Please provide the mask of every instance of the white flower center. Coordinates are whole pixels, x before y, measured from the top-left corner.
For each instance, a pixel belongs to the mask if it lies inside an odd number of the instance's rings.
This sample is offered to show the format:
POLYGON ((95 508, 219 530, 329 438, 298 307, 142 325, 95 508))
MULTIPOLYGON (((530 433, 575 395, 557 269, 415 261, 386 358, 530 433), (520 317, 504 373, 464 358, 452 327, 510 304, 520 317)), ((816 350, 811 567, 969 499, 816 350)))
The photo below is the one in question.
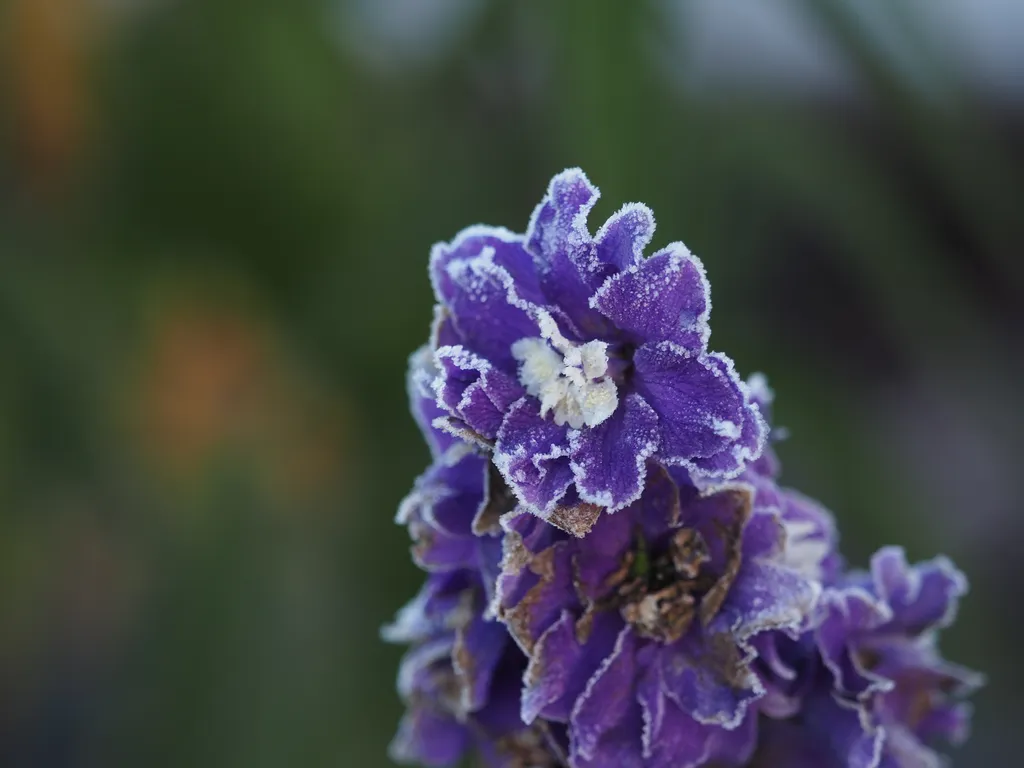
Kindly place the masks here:
POLYGON ((572 428, 593 427, 602 423, 614 413, 618 403, 617 389, 613 380, 607 376, 608 366, 607 343, 595 340, 579 345, 572 343, 562 335, 553 319, 544 313, 539 322, 542 337, 523 338, 512 344, 512 354, 520 363, 519 380, 529 393, 541 401, 541 416, 553 411, 555 424, 562 425, 568 423, 572 428))
POLYGON ((827 539, 816 536, 818 531, 813 522, 804 520, 789 520, 783 522, 787 537, 783 558, 786 565, 791 568, 810 578, 820 579, 822 575, 821 564, 829 552, 830 547, 827 539))

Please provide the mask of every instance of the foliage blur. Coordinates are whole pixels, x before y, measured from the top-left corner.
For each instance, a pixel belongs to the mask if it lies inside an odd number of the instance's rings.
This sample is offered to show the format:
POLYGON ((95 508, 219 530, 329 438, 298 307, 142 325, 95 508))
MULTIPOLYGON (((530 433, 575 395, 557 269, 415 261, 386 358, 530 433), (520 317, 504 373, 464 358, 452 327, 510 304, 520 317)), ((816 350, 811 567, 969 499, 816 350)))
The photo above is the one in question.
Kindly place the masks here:
POLYGON ((862 564, 879 544, 903 542, 914 559, 945 551, 969 573, 974 588, 944 646, 951 657, 986 670, 991 684, 977 699, 975 734, 956 764, 1003 765, 1024 749, 1016 718, 1024 704, 1023 604, 1013 592, 1024 576, 1017 485, 1024 431, 1020 392, 1024 322, 1024 73, 978 65, 950 40, 965 29, 992 29, 1020 58, 1024 24, 989 16, 1014 4, 961 3, 964 26, 950 19, 955 2, 778 0, 748 12, 744 3, 564 0, 7 0, 0 29, 0 367, 0 766, 380 766, 400 709, 392 682, 400 650, 380 643, 377 629, 418 586, 393 509, 428 457, 405 406, 405 357, 425 339, 432 300, 425 270, 429 245, 478 220, 521 229, 553 172, 579 164, 603 190, 598 220, 628 200, 645 200, 660 218, 656 246, 681 237, 704 260, 714 287, 713 347, 731 353, 742 372, 766 371, 778 394, 775 419, 794 434, 781 448, 788 483, 822 499, 838 516, 850 560, 862 564))

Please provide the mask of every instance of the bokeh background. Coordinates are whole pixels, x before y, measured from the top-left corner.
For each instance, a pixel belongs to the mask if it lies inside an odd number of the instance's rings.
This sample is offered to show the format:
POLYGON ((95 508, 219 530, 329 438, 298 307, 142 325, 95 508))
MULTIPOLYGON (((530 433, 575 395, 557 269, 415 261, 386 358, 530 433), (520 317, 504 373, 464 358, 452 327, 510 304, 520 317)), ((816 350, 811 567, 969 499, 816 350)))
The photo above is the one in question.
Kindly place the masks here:
POLYGON ((0 766, 59 768, 123 766, 387 766, 385 748, 401 710, 392 683, 400 649, 381 644, 377 629, 418 586, 405 532, 392 522, 394 508, 428 458, 404 403, 405 357, 425 340, 432 302, 425 268, 430 245, 477 221, 523 229, 551 174, 579 164, 604 191, 595 222, 632 200, 649 202, 661 222, 655 245, 682 238, 705 262, 714 287, 713 347, 731 353, 742 372, 766 371, 778 393, 776 416, 794 435, 781 449, 788 483, 820 498, 838 515, 849 559, 861 564, 882 543, 903 542, 914 559, 946 552, 970 574, 974 589, 944 644, 949 656, 987 671, 991 685, 977 697, 975 734, 956 765, 1008 765, 1024 751, 1021 460, 1024 456, 1024 210, 1024 5, 1013 0, 757 0, 648 1, 539 0, 5 0, 0 46, 0 766))

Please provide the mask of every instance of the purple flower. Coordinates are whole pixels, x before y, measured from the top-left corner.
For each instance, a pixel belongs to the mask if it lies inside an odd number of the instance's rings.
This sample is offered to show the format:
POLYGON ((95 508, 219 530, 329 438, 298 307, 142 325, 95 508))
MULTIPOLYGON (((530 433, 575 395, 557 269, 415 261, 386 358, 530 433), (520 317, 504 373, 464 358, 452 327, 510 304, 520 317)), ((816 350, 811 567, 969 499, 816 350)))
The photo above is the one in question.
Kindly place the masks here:
POLYGON ((493 462, 525 509, 547 519, 561 506, 585 502, 615 512, 640 497, 649 462, 688 469, 694 476, 733 477, 762 451, 766 431, 762 417, 726 356, 708 351, 710 290, 701 263, 680 243, 672 243, 645 259, 643 254, 654 233, 653 213, 641 204, 626 205, 591 236, 586 219, 599 194, 579 169, 556 175, 523 236, 498 228, 478 226, 464 230, 451 243, 434 246, 430 274, 438 303, 433 338, 438 377, 434 383, 438 407, 446 412, 433 423, 493 450, 493 462))
POLYGON ((786 528, 778 509, 760 504, 757 491, 747 483, 732 483, 699 489, 686 482, 686 473, 652 468, 642 498, 616 515, 603 515, 584 539, 574 539, 522 510, 505 517, 505 551, 493 609, 530 660, 523 682, 522 722, 543 720, 567 724, 570 765, 576 768, 616 765, 646 767, 744 764, 755 747, 757 716, 751 708, 765 690, 751 666, 758 636, 774 628, 800 632, 814 604, 819 584, 785 563, 786 528))
POLYGON ((939 740, 956 744, 966 738, 971 710, 961 699, 982 684, 979 675, 943 660, 936 647, 936 633, 953 622, 959 598, 967 591, 966 579, 944 557, 910 568, 901 549, 889 547, 874 555, 870 574, 850 576, 821 594, 813 631, 796 641, 775 635, 770 652, 764 648, 759 663, 769 693, 764 711, 774 719, 764 719, 756 766, 786 765, 795 768, 921 768, 944 765, 942 760, 928 745, 939 740))
POLYGON ((944 764, 930 744, 965 738, 970 711, 960 699, 980 684, 977 674, 946 662, 937 651, 936 634, 951 623, 967 581, 943 558, 911 568, 896 547, 880 550, 866 575, 846 571, 833 517, 815 501, 779 485, 780 462, 767 441, 784 437, 768 427, 773 395, 762 375, 741 383, 727 357, 707 351, 709 290, 700 263, 678 243, 643 258, 654 229, 652 213, 642 205, 626 205, 591 237, 585 222, 598 194, 580 170, 558 174, 522 236, 498 228, 472 227, 433 251, 430 270, 438 302, 430 345, 411 356, 408 383, 411 410, 430 448, 432 462, 400 505, 397 520, 409 528, 414 561, 428 573, 421 592, 383 632, 386 639, 411 645, 401 665, 398 688, 408 709, 391 748, 394 759, 434 766, 454 764, 473 752, 483 764, 500 768, 775 768, 930 768, 944 764))

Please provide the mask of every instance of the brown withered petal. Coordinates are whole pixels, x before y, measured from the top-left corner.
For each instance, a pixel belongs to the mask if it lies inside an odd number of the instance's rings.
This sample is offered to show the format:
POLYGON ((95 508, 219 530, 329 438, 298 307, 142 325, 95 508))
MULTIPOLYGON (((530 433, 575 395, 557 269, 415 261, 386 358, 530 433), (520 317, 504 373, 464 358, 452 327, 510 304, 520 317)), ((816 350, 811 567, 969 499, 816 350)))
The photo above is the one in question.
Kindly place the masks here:
POLYGON ((522 544, 520 539, 519 545, 529 558, 526 564, 534 574, 540 577, 539 581, 531 587, 517 605, 510 609, 500 609, 499 618, 508 626, 509 630, 527 653, 532 653, 535 644, 530 621, 534 605, 542 599, 549 588, 549 583, 555 578, 554 561, 558 548, 563 542, 550 547, 535 555, 531 555, 522 544))
POLYGON ((644 596, 638 601, 628 603, 621 608, 623 618, 635 628, 640 635, 668 643, 678 641, 691 626, 695 616, 695 599, 689 591, 689 585, 684 582, 677 582, 658 591, 644 596))
POLYGON ((670 554, 675 571, 685 579, 690 580, 697 578, 701 565, 710 559, 710 554, 706 543, 702 535, 697 530, 684 528, 678 531, 673 537, 670 543, 670 554))
POLYGON ((548 519, 550 523, 575 536, 581 538, 590 532, 603 511, 599 506, 587 503, 581 503, 571 507, 557 507, 548 519))
POLYGON ((748 686, 751 673, 747 661, 743 656, 732 635, 727 633, 718 633, 708 636, 707 641, 710 652, 705 659, 707 666, 722 682, 731 687, 738 690, 748 686))
POLYGON ((505 535, 503 543, 503 550, 502 569, 505 573, 518 574, 529 564, 532 554, 525 545, 520 534, 515 531, 508 531, 505 535))

